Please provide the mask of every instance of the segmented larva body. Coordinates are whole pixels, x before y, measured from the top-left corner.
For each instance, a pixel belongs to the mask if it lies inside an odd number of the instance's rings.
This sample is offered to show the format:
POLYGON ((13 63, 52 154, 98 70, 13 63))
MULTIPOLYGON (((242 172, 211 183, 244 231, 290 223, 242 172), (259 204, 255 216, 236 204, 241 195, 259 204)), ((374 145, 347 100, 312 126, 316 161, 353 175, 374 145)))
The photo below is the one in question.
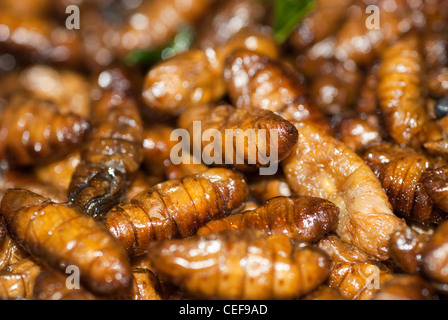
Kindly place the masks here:
POLYGON ((209 299, 287 299, 296 298, 308 293, 321 284, 327 278, 329 270, 329 261, 325 254, 315 248, 294 244, 290 238, 284 235, 267 236, 264 232, 258 231, 228 231, 202 236, 197 236, 184 239, 175 239, 159 241, 152 244, 148 253, 148 257, 157 273, 162 276, 179 285, 191 294, 209 299))
POLYGON ((209 222, 203 227, 199 229, 197 234, 200 235, 227 230, 241 230, 250 229, 263 231, 270 235, 281 234, 287 235, 304 242, 316 242, 327 233, 334 229, 338 221, 339 209, 331 202, 320 198, 296 196, 290 197, 277 197, 268 201, 262 206, 256 209, 209 222))
POLYGON ((5 195, 1 203, 0 212, 5 218, 12 237, 30 254, 38 260, 42 260, 50 266, 65 273, 67 266, 74 265, 78 267, 82 283, 92 292, 102 295, 117 295, 130 289, 132 275, 129 260, 124 249, 120 245, 104 228, 101 224, 89 216, 68 205, 54 203, 43 197, 23 189, 10 189, 5 195))
POLYGON ((422 80, 422 58, 419 46, 419 40, 415 34, 411 34, 404 37, 386 49, 382 57, 382 63, 379 70, 379 79, 377 93, 380 107, 386 126, 388 132, 392 139, 399 144, 417 148, 425 141, 425 127, 429 121, 425 107, 424 90, 424 84, 422 80))
POLYGON ((195 234, 198 228, 204 225, 211 220, 225 217, 242 206, 248 194, 248 188, 242 175, 232 170, 216 168, 198 174, 187 176, 179 180, 173 180, 160 183, 134 197, 130 202, 114 207, 107 215, 104 221, 108 229, 124 246, 131 256, 138 256, 145 253, 149 244, 155 240, 190 236, 195 234))
MULTIPOLYGON (((297 141, 298 133, 294 125, 288 121, 268 110, 252 109, 237 109, 229 105, 221 105, 216 107, 212 106, 203 106, 190 109, 183 113, 178 122, 179 126, 188 130, 193 141, 193 147, 202 152, 206 151, 208 143, 204 138, 199 141, 194 140, 195 124, 200 123, 200 133, 202 138, 205 131, 212 132, 212 135, 219 134, 221 141, 215 144, 221 157, 220 162, 242 171, 253 171, 260 167, 265 167, 277 164, 288 155, 297 141)), ((216 155, 211 155, 214 161, 216 155)))
POLYGON ((17 96, 12 98, 9 105, 4 109, 0 115, 0 159, 6 160, 13 166, 25 166, 52 160, 57 159, 69 153, 81 144, 89 126, 86 120, 79 116, 73 113, 64 114, 58 110, 58 107, 52 103, 42 100, 21 96, 17 96))
POLYGON ((365 161, 375 174, 381 183, 395 212, 402 217, 409 218, 421 222, 432 222, 437 223, 444 219, 446 215, 441 209, 436 206, 434 200, 427 192, 433 190, 436 195, 435 187, 425 187, 425 181, 432 186, 438 181, 440 182, 441 174, 436 174, 432 169, 432 162, 427 156, 408 147, 402 147, 398 145, 390 143, 383 143, 367 150, 364 156, 365 161))

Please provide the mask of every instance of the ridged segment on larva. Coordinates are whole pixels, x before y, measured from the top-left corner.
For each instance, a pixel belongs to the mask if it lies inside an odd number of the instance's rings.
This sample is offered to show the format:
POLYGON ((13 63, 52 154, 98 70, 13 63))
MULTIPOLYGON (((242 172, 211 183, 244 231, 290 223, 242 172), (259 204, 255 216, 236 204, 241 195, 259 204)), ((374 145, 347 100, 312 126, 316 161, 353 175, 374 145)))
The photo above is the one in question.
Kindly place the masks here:
POLYGON ((318 249, 293 243, 290 238, 284 235, 267 236, 264 232, 251 230, 239 231, 227 231, 219 233, 192 237, 184 239, 174 239, 155 242, 150 246, 148 257, 157 273, 161 276, 179 285, 189 293, 201 298, 212 299, 290 299, 299 297, 308 293, 319 286, 328 277, 330 264, 326 255, 318 249))
POLYGON ((81 144, 89 126, 86 120, 79 116, 73 113, 64 114, 60 112, 55 104, 47 101, 29 97, 17 96, 11 99, 10 104, 4 109, 0 115, 0 159, 7 160, 11 166, 25 166, 57 159, 71 152, 81 144))
MULTIPOLYGON (((206 132, 212 132, 212 135, 219 134, 222 141, 214 141, 217 150, 214 152, 220 152, 221 163, 242 171, 253 171, 260 167, 265 167, 277 164, 287 156, 297 141, 297 130, 292 123, 268 110, 256 109, 238 109, 228 105, 211 106, 199 106, 188 110, 181 115, 178 121, 179 126, 188 130, 192 138, 195 133, 195 124, 200 123, 201 137, 206 132)), ((193 147, 204 152, 211 142, 204 141, 200 142, 193 139, 193 147)))
POLYGON ((102 295, 119 295, 129 291, 132 277, 129 259, 117 240, 113 238, 101 224, 78 210, 65 204, 53 203, 48 199, 24 189, 10 189, 5 195, 1 203, 0 212, 6 219, 8 227, 12 237, 30 254, 35 258, 56 269, 65 272, 68 265, 78 266, 82 284, 95 293, 102 295))
POLYGON ((179 180, 166 181, 138 194, 128 203, 114 207, 106 216, 105 223, 108 229, 124 246, 131 256, 138 256, 145 253, 150 242, 155 240, 189 236, 194 235, 199 228, 211 220, 225 217, 242 206, 248 194, 248 190, 245 180, 241 174, 228 169, 214 168, 198 174, 187 176, 179 180))
POLYGON ((68 199, 79 206, 88 214, 95 218, 100 217, 106 213, 123 199, 127 188, 130 184, 131 180, 143 161, 143 126, 136 100, 133 96, 130 78, 120 68, 104 70, 98 77, 98 84, 100 88, 101 97, 92 109, 93 127, 81 152, 81 160, 74 173, 68 191, 68 199))
POLYGON ((290 197, 277 197, 268 201, 262 206, 256 209, 209 222, 203 227, 198 230, 197 234, 202 235, 215 232, 219 232, 223 230, 241 230, 250 229, 263 231, 270 235, 279 234, 283 234, 305 242, 316 242, 326 234, 331 231, 337 226, 339 211, 338 207, 329 201, 318 198, 302 196, 292 196, 290 197))
POLYGON ((420 147, 425 140, 425 127, 429 122, 423 90, 424 86, 422 74, 422 58, 419 46, 418 36, 413 34, 404 37, 394 44, 387 48, 382 56, 382 63, 379 70, 379 81, 377 91, 380 107, 386 126, 388 132, 394 141, 400 144, 417 148, 420 147))

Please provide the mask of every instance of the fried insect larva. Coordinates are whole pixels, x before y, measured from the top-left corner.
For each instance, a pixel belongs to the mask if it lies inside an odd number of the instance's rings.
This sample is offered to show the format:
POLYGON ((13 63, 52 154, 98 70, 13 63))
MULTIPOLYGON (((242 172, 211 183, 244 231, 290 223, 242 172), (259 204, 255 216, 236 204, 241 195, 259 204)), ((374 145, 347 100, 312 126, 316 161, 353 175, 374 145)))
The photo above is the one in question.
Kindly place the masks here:
POLYGON ((9 266, 0 272, 0 299, 27 299, 32 297, 35 280, 42 268, 28 258, 25 258, 16 263, 9 266))
POLYGON ((396 231, 391 237, 389 242, 390 254, 392 261, 402 270, 409 274, 418 274, 421 270, 422 251, 426 243, 429 239, 431 235, 423 233, 420 233, 408 227, 404 228, 404 229, 396 231))
POLYGON ((394 277, 390 269, 381 263, 373 262, 343 263, 333 261, 328 281, 329 286, 339 290, 347 299, 356 300, 370 300, 378 290, 382 287, 384 283, 394 277))
POLYGON ((375 300, 395 300, 393 301, 402 300, 438 300, 436 293, 433 287, 427 282, 419 276, 404 275, 402 276, 395 276, 391 279, 382 285, 382 286, 378 292, 376 292, 372 299, 375 300))
POLYGON ((53 270, 43 270, 36 278, 31 299, 36 300, 97 300, 98 298, 81 286, 71 287, 67 286, 67 276, 68 276, 53 270))
POLYGON ((368 255, 360 250, 354 246, 340 239, 337 235, 331 233, 326 235, 317 243, 317 247, 326 253, 329 257, 331 261, 346 263, 366 262, 372 259, 368 255))
POLYGON ((143 161, 143 152, 142 137, 143 127, 136 101, 132 95, 131 81, 120 68, 106 69, 98 75, 98 80, 101 96, 92 109, 92 117, 93 121, 92 128, 81 151, 81 160, 74 173, 68 191, 68 199, 79 206, 88 214, 95 218, 100 217, 122 200, 125 195, 126 190, 143 161))
POLYGON ((63 204, 54 203, 43 197, 23 189, 10 189, 5 195, 1 203, 0 212, 5 218, 12 237, 30 254, 37 259, 58 270, 65 272, 67 266, 73 265, 79 268, 79 274, 83 285, 93 292, 102 295, 118 295, 128 290, 131 284, 131 270, 128 258, 125 251, 120 245, 104 228, 100 223, 73 207, 63 204))
POLYGON ((377 91, 382 117, 384 118, 387 130, 392 139, 399 144, 417 148, 424 142, 426 138, 425 127, 429 121, 426 109, 423 90, 422 71, 422 59, 419 47, 418 37, 414 34, 411 34, 404 37, 394 44, 387 48, 382 56, 382 62, 378 73, 379 79, 377 91))
POLYGON ((153 49, 158 48, 168 43, 176 34, 181 26, 191 25, 197 22, 215 1, 211 0, 178 1, 174 0, 157 0, 145 2, 130 16, 125 26, 120 33, 119 51, 123 55, 134 50, 153 49))
POLYGON ((435 232, 426 243, 421 253, 421 269, 423 274, 432 281, 444 284, 448 284, 448 276, 446 271, 448 256, 447 246, 448 238, 448 221, 445 221, 436 228, 435 232))
POLYGON ((238 50, 228 57, 225 67, 224 75, 229 96, 234 106, 238 108, 252 108, 269 110, 292 122, 310 121, 328 130, 330 129, 330 125, 324 114, 315 106, 310 101, 307 91, 298 74, 278 61, 263 55, 264 54, 248 50, 238 50))
POLYGON ((315 300, 319 301, 332 300, 347 300, 339 291, 338 289, 332 288, 325 284, 320 286, 315 290, 301 299, 302 300, 315 300))
POLYGON ((366 163, 373 171, 381 183, 395 212, 400 216, 422 222, 428 222, 439 223, 446 216, 435 204, 437 192, 435 184, 435 177, 440 183, 443 179, 443 172, 431 170, 432 165, 432 161, 422 153, 408 147, 404 147, 391 143, 383 143, 367 150, 363 157, 366 163), (428 191, 432 192, 433 196, 428 195, 428 191), (427 182, 425 186, 423 180, 427 182))
POLYGON ((228 230, 240 230, 251 229, 264 231, 267 235, 283 234, 303 242, 313 243, 318 241, 326 234, 334 229, 338 221, 339 209, 332 203, 326 200, 318 198, 297 196, 290 197, 277 197, 269 200, 259 208, 254 210, 232 215, 218 220, 214 220, 199 229, 197 234, 201 235, 228 230))
POLYGON ((155 270, 161 277, 165 277, 190 293, 201 298, 212 299, 290 299, 302 296, 310 292, 321 284, 327 278, 329 270, 329 262, 326 256, 317 249, 307 246, 302 246, 292 243, 290 238, 283 235, 267 236, 262 232, 257 232, 247 230, 243 232, 235 231, 228 231, 183 239, 163 240, 152 243, 147 255, 155 270))
POLYGON ((340 208, 339 222, 335 232, 344 240, 356 246, 369 255, 381 260, 386 260, 388 256, 388 241, 391 234, 400 227, 404 225, 404 221, 395 216, 387 197, 375 175, 363 160, 341 142, 330 136, 325 132, 309 124, 297 125, 299 132, 299 140, 290 156, 282 162, 284 173, 293 191, 297 194, 324 198, 336 204, 340 208))
POLYGON ((225 91, 224 84, 219 80, 221 76, 219 68, 216 65, 220 63, 216 60, 216 52, 211 49, 207 51, 197 49, 188 51, 177 55, 160 63, 149 71, 145 79, 143 97, 150 111, 158 116, 176 116, 181 114, 184 110, 196 105, 217 101, 224 95, 225 91))
POLYGON ((162 300, 162 290, 160 281, 157 277, 151 270, 139 268, 133 268, 133 272, 132 270, 134 280, 133 283, 133 289, 131 295, 131 300, 162 300))
POLYGON ((203 154, 207 149, 210 143, 208 139, 204 139, 204 133, 211 131, 214 138, 216 133, 220 135, 220 141, 214 141, 214 154, 207 155, 208 161, 233 167, 241 171, 253 171, 260 167, 265 167, 277 164, 287 156, 297 141, 297 130, 293 124, 270 111, 257 109, 238 109, 228 105, 215 106, 204 106, 192 108, 181 115, 178 121, 179 126, 188 130, 193 142, 193 147, 203 154), (203 138, 198 141, 194 137, 198 120, 200 124, 200 130, 197 134, 203 138))
POLYGON ((372 170, 378 178, 387 194, 390 201, 395 211, 401 215, 406 217, 410 217, 415 206, 414 201, 418 182, 424 171, 430 167, 430 161, 424 154, 420 153, 409 147, 402 147, 396 144, 387 142, 373 147, 367 150, 363 157, 366 163, 372 170))
POLYGON ((116 206, 107 215, 104 221, 107 228, 122 244, 127 250, 130 256, 140 256, 147 252, 147 247, 152 241, 161 239, 190 236, 195 234, 197 230, 211 220, 224 217, 239 209, 244 203, 248 195, 248 190, 245 180, 240 173, 227 169, 215 168, 195 175, 187 176, 180 180, 172 180, 158 184, 134 197, 130 202, 116 206))
POLYGON ((76 151, 64 157, 64 159, 34 167, 34 173, 38 180, 42 182, 53 186, 67 192, 74 172, 80 161, 80 151, 76 151))
POLYGON ((196 35, 195 46, 204 49, 211 47, 216 47, 224 44, 231 40, 235 35, 243 29, 248 27, 252 27, 260 24, 267 14, 266 5, 255 0, 230 0, 228 1, 222 1, 217 3, 201 22, 197 29, 198 34, 196 35))
POLYGON ((81 144, 89 126, 86 120, 79 116, 72 113, 66 114, 59 112, 57 106, 47 101, 19 96, 12 97, 10 103, 3 111, 0 116, 0 159, 7 160, 10 165, 15 166, 26 166, 53 160, 64 156, 71 152, 81 144))

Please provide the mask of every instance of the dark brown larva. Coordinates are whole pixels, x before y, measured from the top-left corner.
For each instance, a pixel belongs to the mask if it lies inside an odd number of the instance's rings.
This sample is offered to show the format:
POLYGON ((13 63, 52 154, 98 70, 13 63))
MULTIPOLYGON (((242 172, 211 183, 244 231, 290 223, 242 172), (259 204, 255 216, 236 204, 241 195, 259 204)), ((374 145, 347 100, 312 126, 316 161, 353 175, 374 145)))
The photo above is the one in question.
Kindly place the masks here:
POLYGON ((438 207, 435 204, 434 198, 427 193, 430 192, 435 195, 437 194, 435 183, 431 178, 437 177, 440 183, 443 179, 439 169, 439 174, 435 174, 433 170, 429 170, 432 166, 432 161, 424 154, 408 147, 402 147, 396 144, 390 143, 383 143, 367 150, 364 155, 364 159, 380 181, 388 196, 389 200, 397 214, 404 217, 413 219, 420 222, 431 222, 438 223, 446 218, 446 214, 438 207), (426 187, 423 182, 426 181, 426 187))
POLYGON ((77 204, 88 214, 96 218, 100 217, 122 200, 133 176, 140 166, 143 160, 143 152, 142 139, 143 129, 141 117, 132 93, 131 81, 121 69, 116 68, 103 71, 98 77, 98 83, 102 96, 94 105, 92 111, 92 129, 81 152, 81 160, 74 173, 68 191, 68 199, 77 204))
POLYGON ((240 230, 251 229, 265 231, 268 235, 283 234, 299 240, 299 241, 312 243, 318 241, 326 234, 334 229, 338 221, 339 209, 331 202, 323 199, 310 197, 293 196, 291 197, 277 197, 267 201, 264 205, 259 208, 230 216, 222 219, 211 221, 198 230, 197 234, 202 235, 215 232, 219 232, 223 230, 240 230))
POLYGON ((421 270, 422 251, 426 243, 431 236, 427 234, 421 234, 407 227, 405 229, 399 230, 392 234, 389 243, 390 252, 391 258, 400 269, 409 274, 418 274, 421 270))
POLYGON ((256 109, 238 109, 228 105, 206 106, 191 108, 181 115, 178 121, 179 127, 187 129, 193 142, 193 147, 202 153, 210 142, 203 138, 198 144, 194 136, 196 129, 195 124, 200 123, 200 130, 197 134, 204 136, 205 131, 212 131, 214 137, 217 132, 221 138, 220 142, 215 141, 217 154, 210 155, 211 159, 202 160, 207 164, 226 164, 241 171, 253 171, 260 167, 267 167, 280 162, 288 156, 297 141, 298 133, 294 125, 288 121, 268 110, 256 109))
POLYGON ((31 299, 36 300, 97 300, 98 298, 94 295, 82 287, 78 287, 70 288, 67 285, 67 275, 58 272, 53 270, 43 270, 36 278, 31 299))

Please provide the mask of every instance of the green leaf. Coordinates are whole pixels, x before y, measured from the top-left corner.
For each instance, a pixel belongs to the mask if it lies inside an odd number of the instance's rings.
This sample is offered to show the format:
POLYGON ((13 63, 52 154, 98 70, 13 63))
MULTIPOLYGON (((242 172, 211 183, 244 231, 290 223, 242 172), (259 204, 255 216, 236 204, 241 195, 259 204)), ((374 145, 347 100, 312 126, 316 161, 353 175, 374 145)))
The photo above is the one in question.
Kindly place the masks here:
POLYGON ((129 65, 138 65, 149 66, 154 64, 162 60, 164 60, 189 49, 194 38, 194 32, 192 28, 186 27, 182 27, 174 38, 172 42, 164 48, 160 48, 148 50, 136 50, 129 53, 125 58, 125 63, 129 65))
POLYGON ((289 36, 294 29, 303 19, 308 13, 314 9, 315 5, 315 0, 276 0, 274 6, 274 20, 273 25, 274 33, 275 37, 278 42, 283 43, 289 36))

